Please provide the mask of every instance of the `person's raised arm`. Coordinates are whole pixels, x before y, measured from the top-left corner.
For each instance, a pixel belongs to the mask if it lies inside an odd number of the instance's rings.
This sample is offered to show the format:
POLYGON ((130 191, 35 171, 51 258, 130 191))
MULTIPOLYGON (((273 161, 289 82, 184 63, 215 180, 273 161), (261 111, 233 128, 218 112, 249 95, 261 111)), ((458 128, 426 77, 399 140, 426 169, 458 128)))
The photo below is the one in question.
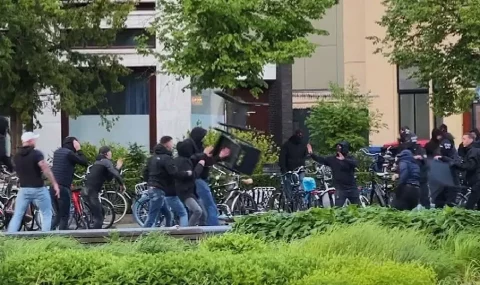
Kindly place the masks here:
POLYGON ((68 159, 75 164, 78 164, 87 167, 89 166, 88 160, 81 150, 80 150, 75 153, 76 152, 70 152, 68 155, 68 159))
POLYGON ((330 166, 329 163, 329 156, 326 156, 326 157, 315 154, 312 152, 310 155, 313 160, 318 163, 323 165, 330 166))
POLYGON ((346 156, 343 161, 345 161, 350 167, 355 168, 358 166, 358 162, 354 157, 350 156, 346 156))
POLYGON ((114 166, 112 162, 108 159, 102 159, 101 162, 107 169, 109 173, 113 176, 118 183, 123 187, 124 183, 122 178, 119 172, 114 166))

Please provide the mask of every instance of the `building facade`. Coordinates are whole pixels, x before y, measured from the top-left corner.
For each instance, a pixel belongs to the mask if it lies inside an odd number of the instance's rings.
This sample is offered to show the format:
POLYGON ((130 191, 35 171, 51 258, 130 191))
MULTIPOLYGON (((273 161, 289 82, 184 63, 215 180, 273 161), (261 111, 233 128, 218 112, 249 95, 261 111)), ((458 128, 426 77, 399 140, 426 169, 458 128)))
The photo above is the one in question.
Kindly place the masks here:
POLYGON ((414 130, 420 138, 426 139, 430 137, 430 131, 433 127, 443 123, 447 124, 454 137, 460 137, 464 129, 468 129, 471 118, 463 115, 456 115, 445 118, 435 118, 428 103, 430 90, 429 86, 419 86, 414 79, 409 79, 409 70, 400 69, 389 63, 387 59, 379 54, 374 54, 375 46, 367 37, 372 36, 382 37, 385 33, 384 29, 376 24, 384 13, 383 0, 340 0, 338 5, 330 9, 323 19, 315 23, 319 27, 328 31, 330 35, 321 37, 315 36, 310 39, 319 45, 315 53, 311 58, 297 59, 293 67, 293 100, 295 121, 300 124, 309 107, 328 92, 330 82, 343 85, 352 79, 357 81, 362 92, 370 92, 373 98, 371 109, 378 109, 383 115, 382 120, 387 126, 378 133, 370 134, 371 144, 377 145, 397 140, 399 127, 407 126, 414 130))
MULTIPOLYGON (((145 32, 155 15, 155 0, 142 0, 130 14, 126 22, 126 28, 117 35, 115 42, 112 46, 106 49, 93 45, 80 51, 86 53, 106 53, 120 55, 122 64, 130 68, 132 72, 124 78, 119 79, 126 88, 120 93, 106 95, 113 113, 106 118, 113 121, 113 125, 109 128, 102 124, 101 116, 93 110, 84 112, 84 114, 76 118, 70 118, 67 113, 54 114, 50 106, 46 104, 42 113, 37 115, 42 125, 41 129, 35 130, 42 136, 38 143, 38 148, 49 154, 60 146, 62 139, 67 136, 75 136, 81 141, 99 145, 102 140, 109 142, 122 144, 137 143, 149 150, 158 142, 161 136, 168 135, 181 140, 189 130, 198 125, 206 128, 218 126, 218 122, 225 122, 225 102, 210 90, 205 90, 198 94, 192 94, 191 90, 183 90, 189 84, 188 80, 177 80, 173 77, 158 73, 159 64, 153 56, 143 56, 138 54, 135 47, 135 37, 145 32)), ((264 80, 275 81, 276 77, 276 65, 267 65, 264 69, 264 80)), ((160 48, 160 45, 153 36, 149 42, 151 48, 160 48)), ((48 91, 44 96, 49 96, 48 91)))

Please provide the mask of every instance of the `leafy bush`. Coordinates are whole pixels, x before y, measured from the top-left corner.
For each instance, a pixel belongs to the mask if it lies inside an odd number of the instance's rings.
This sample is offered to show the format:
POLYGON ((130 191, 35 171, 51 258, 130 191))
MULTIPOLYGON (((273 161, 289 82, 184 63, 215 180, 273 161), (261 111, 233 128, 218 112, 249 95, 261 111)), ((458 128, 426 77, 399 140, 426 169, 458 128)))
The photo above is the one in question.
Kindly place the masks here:
POLYGON ((359 88, 359 84, 352 79, 345 88, 335 84, 330 85, 332 93, 331 98, 320 100, 312 109, 306 121, 307 127, 309 128, 311 141, 315 148, 315 151, 322 154, 327 154, 331 153, 338 142, 347 140, 350 144, 353 152, 369 144, 369 133, 376 132, 385 125, 381 123, 382 114, 377 110, 371 110, 371 103, 370 94, 361 94, 359 88))
POLYGON ((374 207, 362 208, 358 208, 353 207, 335 209, 313 208, 303 212, 298 212, 293 214, 275 213, 269 213, 258 215, 254 215, 238 218, 233 227, 236 232, 241 233, 254 234, 261 238, 268 239, 283 239, 288 241, 294 239, 304 238, 314 233, 323 232, 335 225, 349 224, 369 222, 374 222, 390 228, 411 228, 418 229, 438 237, 448 236, 449 233, 455 233, 466 230, 476 230, 480 229, 480 213, 476 211, 471 211, 455 208, 448 208, 441 210, 415 211, 399 211, 388 208, 378 208, 374 207))
POLYGON ((266 245, 265 241, 257 238, 253 235, 249 235, 232 233, 226 233, 226 234, 215 236, 205 239, 200 242, 200 248, 210 251, 229 251, 235 253, 244 253, 249 251, 253 251, 260 252, 266 249, 266 245))

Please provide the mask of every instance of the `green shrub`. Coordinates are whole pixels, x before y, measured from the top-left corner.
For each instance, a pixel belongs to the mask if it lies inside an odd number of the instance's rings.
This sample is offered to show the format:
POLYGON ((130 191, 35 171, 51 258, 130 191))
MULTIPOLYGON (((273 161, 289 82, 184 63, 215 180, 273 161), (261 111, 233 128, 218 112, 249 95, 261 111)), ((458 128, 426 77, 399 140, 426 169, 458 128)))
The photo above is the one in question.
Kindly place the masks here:
POLYGON ((182 252, 188 250, 192 248, 192 244, 189 242, 182 239, 175 238, 167 236, 161 233, 152 232, 147 235, 143 236, 135 242, 135 250, 139 252, 146 253, 153 253, 178 252, 182 252))
POLYGON ((334 209, 314 208, 303 212, 299 212, 292 214, 269 213, 258 215, 254 215, 238 218, 233 227, 236 232, 255 234, 261 238, 270 239, 280 239, 289 240, 307 237, 313 233, 322 232, 334 225, 351 224, 355 223, 374 222, 390 228, 411 228, 418 229, 436 236, 437 238, 446 236, 450 233, 456 233, 465 230, 480 230, 480 213, 476 211, 471 211, 455 208, 447 208, 443 210, 413 211, 397 211, 393 209, 372 207, 364 208, 359 208, 353 207, 334 209))
POLYGON ((259 252, 264 251, 267 247, 266 243, 262 240, 257 238, 253 235, 249 235, 232 233, 227 233, 222 235, 209 237, 210 238, 205 239, 200 242, 200 248, 210 251, 229 251, 233 253, 242 253, 250 251, 254 251, 259 252))
POLYGON ((330 85, 332 93, 331 97, 321 100, 313 107, 306 121, 307 127, 309 128, 311 141, 315 148, 315 152, 322 154, 329 154, 333 152, 337 143, 344 140, 349 141, 352 152, 369 145, 369 133, 376 132, 385 125, 381 123, 382 114, 377 110, 372 110, 370 94, 362 94, 359 89, 359 84, 352 79, 345 88, 335 84, 330 85))
POLYGON ((434 272, 430 269, 416 263, 407 263, 401 264, 390 261, 380 262, 365 258, 357 257, 347 257, 341 256, 337 259, 331 259, 325 269, 320 269, 293 284, 298 285, 356 285, 360 284, 365 285, 393 284, 400 285, 431 285, 436 284, 436 280, 434 272))

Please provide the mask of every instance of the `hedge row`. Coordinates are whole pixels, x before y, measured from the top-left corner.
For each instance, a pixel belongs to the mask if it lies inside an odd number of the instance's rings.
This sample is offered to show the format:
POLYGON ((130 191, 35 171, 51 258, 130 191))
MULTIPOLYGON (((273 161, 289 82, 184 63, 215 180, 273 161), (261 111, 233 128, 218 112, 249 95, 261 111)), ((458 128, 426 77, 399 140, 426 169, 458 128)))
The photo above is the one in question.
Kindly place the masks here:
POLYGON ((421 249, 430 256, 421 260, 419 254, 410 254, 411 258, 407 258, 401 252, 404 243, 399 247, 394 245, 390 239, 405 238, 405 234, 370 225, 362 228, 347 228, 337 232, 347 237, 356 236, 359 241, 367 233, 380 235, 390 240, 384 241, 385 250, 389 250, 393 258, 384 258, 377 252, 360 256, 356 253, 325 251, 340 236, 333 232, 298 243, 268 243, 249 235, 228 234, 209 238, 195 245, 179 240, 174 241, 158 235, 149 235, 132 244, 116 242, 103 246, 93 247, 85 247, 72 240, 53 238, 38 240, 14 240, 2 239, 0 243, 0 274, 3 284, 179 284, 191 285, 202 284, 243 284, 247 285, 268 284, 291 284, 300 285, 315 284, 372 285, 379 284, 432 285, 437 283, 437 273, 444 265, 430 262, 434 259, 438 259, 433 250, 426 248, 421 236, 411 233, 412 238, 407 241, 418 251, 421 249), (323 239, 327 241, 321 246, 317 246, 323 239))
POLYGON ((274 212, 237 218, 236 222, 234 225, 234 231, 241 233, 254 234, 262 238, 273 240, 277 239, 290 240, 306 237, 314 233, 322 232, 333 226, 358 223, 373 222, 391 228, 409 228, 418 229, 436 236, 443 236, 451 232, 458 232, 466 230, 480 230, 480 212, 476 211, 472 211, 456 208, 448 208, 440 210, 435 209, 420 211, 398 211, 393 209, 377 207, 358 208, 351 206, 352 207, 334 209, 318 208, 313 208, 306 211, 289 214, 274 212))

